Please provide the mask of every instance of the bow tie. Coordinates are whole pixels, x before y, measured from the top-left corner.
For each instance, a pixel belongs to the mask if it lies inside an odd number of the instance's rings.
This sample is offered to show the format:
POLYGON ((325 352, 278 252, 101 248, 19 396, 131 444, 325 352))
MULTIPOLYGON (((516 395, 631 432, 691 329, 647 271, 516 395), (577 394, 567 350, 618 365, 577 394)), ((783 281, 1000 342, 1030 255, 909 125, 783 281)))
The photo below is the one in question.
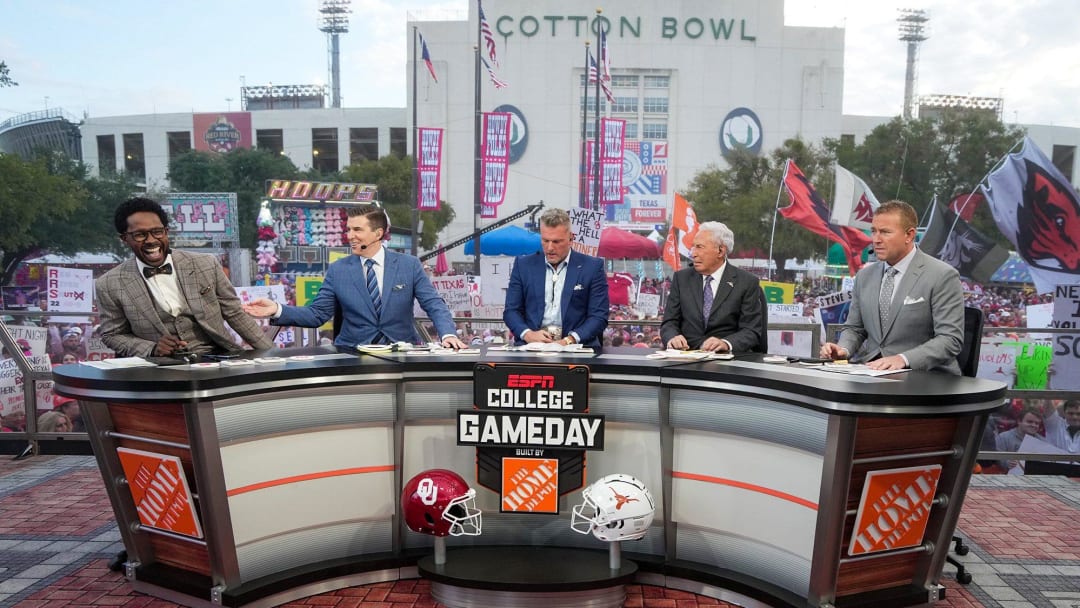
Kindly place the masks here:
POLYGON ((164 274, 168 275, 173 273, 173 269, 171 264, 167 263, 159 267, 154 267, 144 266, 143 271, 144 276, 148 279, 159 274, 164 274))

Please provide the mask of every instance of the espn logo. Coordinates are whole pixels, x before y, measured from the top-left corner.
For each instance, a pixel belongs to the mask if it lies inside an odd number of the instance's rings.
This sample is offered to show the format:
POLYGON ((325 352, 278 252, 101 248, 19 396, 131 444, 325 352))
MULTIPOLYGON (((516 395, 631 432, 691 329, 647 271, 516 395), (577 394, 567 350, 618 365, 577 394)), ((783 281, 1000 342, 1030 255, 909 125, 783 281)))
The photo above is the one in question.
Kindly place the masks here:
POLYGON ((555 377, 550 375, 510 374, 507 378, 506 386, 509 388, 522 388, 526 389, 539 388, 549 389, 554 388, 555 381, 555 377))

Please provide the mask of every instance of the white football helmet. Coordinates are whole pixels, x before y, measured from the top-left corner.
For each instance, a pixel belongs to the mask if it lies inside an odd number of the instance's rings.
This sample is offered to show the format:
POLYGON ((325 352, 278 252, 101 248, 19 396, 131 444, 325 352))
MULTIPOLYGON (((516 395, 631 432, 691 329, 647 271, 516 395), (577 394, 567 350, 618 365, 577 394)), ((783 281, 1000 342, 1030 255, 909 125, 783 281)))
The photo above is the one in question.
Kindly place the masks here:
POLYGON ((584 502, 572 508, 571 529, 582 534, 591 533, 599 539, 605 541, 635 540, 645 536, 653 520, 655 507, 650 491, 640 480, 625 474, 611 474, 600 479, 584 489, 582 493, 584 502))

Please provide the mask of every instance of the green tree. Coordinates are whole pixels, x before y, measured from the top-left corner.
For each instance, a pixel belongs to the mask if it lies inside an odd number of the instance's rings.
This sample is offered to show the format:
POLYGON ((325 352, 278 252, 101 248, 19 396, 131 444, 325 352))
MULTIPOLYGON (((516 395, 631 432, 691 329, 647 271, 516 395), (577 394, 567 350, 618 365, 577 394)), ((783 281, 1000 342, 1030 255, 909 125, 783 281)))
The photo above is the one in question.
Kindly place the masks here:
POLYGON ((239 148, 224 154, 200 151, 190 151, 179 156, 171 162, 168 175, 173 192, 236 192, 238 202, 238 221, 241 247, 254 248, 257 243, 257 230, 256 221, 261 201, 266 197, 265 183, 271 179, 295 179, 300 173, 288 157, 263 149, 239 148))
POLYGON ((825 150, 808 144, 798 139, 790 139, 767 157, 756 157, 747 152, 737 152, 728 158, 729 168, 723 169, 713 166, 695 176, 686 191, 686 198, 692 202, 699 221, 721 221, 731 228, 735 236, 735 257, 745 254, 766 257, 772 244, 772 257, 779 270, 783 270, 785 260, 791 258, 824 257, 828 244, 825 239, 782 217, 777 217, 773 236, 773 219, 776 208, 790 204, 786 194, 779 190, 786 160, 792 158, 821 193, 823 187, 831 188, 831 155, 825 150), (820 184, 818 178, 828 174, 828 183, 820 184))
MULTIPOLYGON (((377 185, 380 200, 386 208, 392 224, 399 226, 411 226, 414 203, 411 192, 413 165, 412 157, 399 157, 391 155, 375 160, 366 160, 350 165, 343 170, 339 179, 349 182, 368 183, 377 185)), ((420 250, 431 250, 437 245, 439 232, 455 219, 455 212, 449 203, 442 201, 439 211, 424 211, 418 215, 422 227, 418 244, 420 250)))
POLYGON ((9 69, 5 62, 0 61, 0 87, 5 87, 18 86, 18 83, 12 80, 10 76, 9 69))
MULTIPOLYGON (((897 198, 911 203, 922 219, 935 195, 943 205, 958 195, 972 192, 999 159, 1007 153, 1024 135, 1024 130, 1003 123, 989 113, 956 109, 944 112, 937 117, 905 121, 898 117, 877 127, 858 145, 843 144, 835 140, 825 140, 824 147, 833 153, 839 163, 863 178, 881 201, 897 198)), ((1006 242, 997 230, 988 208, 983 206, 977 210, 973 224, 983 233, 1006 242)))
POLYGON ((83 243, 77 240, 75 228, 83 219, 77 215, 83 208, 87 194, 80 180, 62 172, 50 173, 50 160, 42 157, 27 162, 15 155, 0 153, 0 284, 8 285, 23 260, 46 251, 68 254, 86 250, 83 243))

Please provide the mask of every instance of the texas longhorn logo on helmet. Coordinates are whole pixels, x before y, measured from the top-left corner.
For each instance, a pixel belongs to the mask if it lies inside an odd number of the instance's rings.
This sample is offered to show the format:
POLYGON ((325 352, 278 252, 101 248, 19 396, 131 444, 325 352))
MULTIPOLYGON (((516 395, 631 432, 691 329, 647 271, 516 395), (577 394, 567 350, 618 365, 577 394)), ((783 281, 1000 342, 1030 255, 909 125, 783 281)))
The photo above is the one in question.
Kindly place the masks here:
POLYGON ((1059 183, 1053 176, 1031 161, 1026 160, 1027 178, 1023 194, 1023 203, 1017 209, 1018 232, 1017 237, 1017 246, 1022 257, 1034 267, 1080 274, 1080 202, 1070 185, 1059 183))

